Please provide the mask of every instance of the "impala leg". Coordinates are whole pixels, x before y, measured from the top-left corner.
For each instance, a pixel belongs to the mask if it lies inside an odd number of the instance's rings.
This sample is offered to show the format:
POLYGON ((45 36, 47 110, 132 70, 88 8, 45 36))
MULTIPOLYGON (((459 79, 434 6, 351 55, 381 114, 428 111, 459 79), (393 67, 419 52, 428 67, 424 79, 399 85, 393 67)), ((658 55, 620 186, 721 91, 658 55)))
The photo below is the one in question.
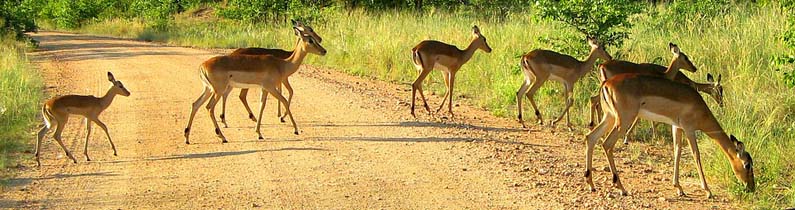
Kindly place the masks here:
MULTIPOLYGON (((281 109, 282 111, 281 107, 282 107, 281 101, 277 100, 276 99, 277 105, 277 117, 281 118, 282 114, 281 109)), ((279 84, 278 88, 277 88, 281 94, 282 90, 282 84, 279 84)), ((283 120, 282 122, 284 122, 283 120)))
POLYGON ((106 125, 97 118, 90 119, 101 128, 105 133, 111 146, 113 151, 114 151, 114 156, 118 156, 117 154, 117 150, 114 143, 113 142, 106 125))
MULTIPOLYGON (((573 93, 573 84, 568 84, 564 83, 565 91, 564 95, 564 99, 566 102, 566 106, 561 114, 556 120, 551 123, 551 126, 554 127, 564 116, 568 116, 568 112, 573 103, 573 99, 571 96, 573 93)), ((567 125, 569 128, 570 131, 571 129, 571 125, 570 120, 571 119, 567 118, 567 125)))
POLYGON ((419 91, 419 94, 423 102, 428 113, 430 114, 430 109, 424 95, 422 87, 422 83, 427 76, 430 72, 431 68, 426 68, 424 67, 417 79, 413 82, 412 87, 412 93, 411 112, 412 116, 416 117, 414 110, 415 110, 416 93, 419 91))
POLYGON ((622 118, 617 119, 619 122, 609 133, 607 138, 602 145, 606 156, 613 176, 612 181, 615 187, 621 190, 621 195, 628 195, 627 191, 624 188, 619 178, 617 169, 615 165, 613 150, 616 143, 620 134, 624 134, 627 129, 626 125, 630 124, 633 120, 634 116, 628 119, 622 118))
POLYGON ((66 147, 62 140, 61 136, 65 126, 68 121, 68 115, 64 116, 56 116, 58 122, 54 136, 54 137, 57 142, 61 147, 69 158, 73 160, 74 163, 77 163, 76 159, 66 147))
POLYGON ((270 94, 275 96, 278 100, 285 104, 285 111, 286 115, 288 115, 292 124, 294 128, 294 134, 298 136, 299 132, 293 116, 290 109, 290 104, 282 95, 279 91, 278 89, 272 88, 266 88, 266 89, 270 94))
MULTIPOLYGON (((221 123, 225 124, 224 125, 224 128, 228 128, 228 125, 225 119, 226 106, 228 95, 229 94, 224 94, 222 97, 222 110, 220 115, 221 123)), ((209 103, 207 107, 209 110, 209 103)))
MULTIPOLYGON (((219 101, 222 95, 214 94, 212 98, 210 99, 209 104, 209 110, 208 110, 210 113, 211 119, 215 128, 215 132, 217 136, 217 137, 222 139, 222 143, 227 143, 228 141, 227 140, 221 131, 221 130, 216 119, 213 117, 215 113, 215 107, 219 101)), ((227 90, 223 93, 228 93, 229 91, 227 90)))
POLYGON ((623 144, 628 145, 628 143, 630 140, 631 136, 635 135, 634 134, 635 128, 639 120, 640 119, 636 119, 630 126, 627 131, 625 135, 623 140, 623 144))
POLYGON ((453 104, 453 94, 455 78, 455 74, 453 74, 451 73, 449 84, 449 89, 448 98, 449 96, 448 110, 450 114, 451 119, 454 118, 454 114, 452 110, 453 104))
POLYGON ((264 137, 262 136, 260 128, 262 117, 267 100, 268 92, 267 92, 263 89, 261 92, 261 98, 260 96, 261 104, 260 110, 259 112, 259 116, 257 122, 257 126, 256 131, 258 135, 258 139, 264 139, 264 137))
POLYGON ((590 121, 588 127, 593 128, 596 124, 596 119, 600 118, 602 114, 601 111, 601 103, 599 95, 595 95, 597 96, 592 96, 589 101, 590 101, 590 121))
POLYGON ((188 123, 184 131, 185 141, 186 144, 190 144, 189 139, 190 129, 192 125, 195 115, 197 111, 201 106, 203 104, 207 101, 212 94, 212 92, 210 88, 205 86, 204 90, 200 96, 193 104, 188 123))
POLYGON ((243 104, 248 114, 248 118, 256 122, 256 119, 247 101, 247 94, 249 89, 241 89, 239 96, 239 98, 243 104))
POLYGON ((87 117, 86 119, 85 117, 86 132, 86 136, 84 150, 84 154, 86 158, 86 161, 91 161, 91 160, 88 154, 88 146, 91 133, 92 129, 91 128, 92 124, 87 117))
POLYGON ((43 116, 45 119, 45 125, 43 126, 42 127, 38 133, 37 138, 35 152, 35 156, 38 168, 39 167, 41 166, 40 157, 40 153, 42 149, 41 147, 44 138, 51 127, 51 123, 58 123, 56 122, 51 122, 46 118, 49 118, 46 113, 46 112, 43 111, 43 116))
POLYGON ((701 180, 701 185, 704 190, 707 191, 707 198, 712 198, 713 195, 706 182, 706 181, 701 161, 700 154, 697 143, 697 138, 696 133, 692 130, 688 130, 688 131, 684 133, 686 134, 688 142, 691 148, 693 155, 693 157, 698 167, 699 172, 701 180))
POLYGON ((529 91, 525 94, 527 98, 528 98, 534 110, 539 124, 543 125, 543 118, 537 106, 533 96, 534 96, 537 91, 543 84, 547 79, 546 77, 543 78, 536 76, 536 78, 532 84, 529 91))
POLYGON ((603 118, 597 126, 591 131, 586 136, 586 146, 587 144, 586 153, 586 163, 585 178, 586 182, 589 186, 589 190, 593 192, 596 191, 595 187, 592 181, 592 160, 594 148, 596 144, 600 137, 604 136, 604 135, 608 128, 614 128, 615 119, 613 116, 608 114, 603 116, 603 118))
MULTIPOLYGON (((287 100, 288 104, 291 104, 292 102, 293 93, 293 89, 290 84, 289 81, 289 79, 285 79, 284 83, 283 83, 288 93, 288 97, 287 100)), ((286 111, 284 115, 281 115, 280 120, 283 123, 287 121, 285 121, 286 111)))
POLYGON ((445 83, 445 87, 446 91, 444 96, 443 97, 442 96, 443 100, 439 107, 436 111, 438 113, 444 106, 448 99, 448 95, 449 95, 451 90, 450 83, 450 72, 442 72, 442 74, 444 78, 445 83))
POLYGON ((682 135, 684 131, 680 128, 676 126, 672 126, 673 149, 674 161, 674 171, 672 181, 673 179, 673 185, 677 191, 677 195, 681 196, 685 196, 685 195, 679 182, 679 168, 681 156, 681 151, 683 142, 682 135))
POLYGON ((525 79, 519 90, 518 90, 516 94, 518 113, 518 119, 523 128, 527 128, 527 127, 523 119, 523 110, 522 101, 523 97, 527 92, 530 87, 531 83, 528 79, 525 79))
POLYGON ((657 128, 657 122, 651 121, 651 127, 652 135, 652 139, 656 139, 657 137, 656 126, 657 128))

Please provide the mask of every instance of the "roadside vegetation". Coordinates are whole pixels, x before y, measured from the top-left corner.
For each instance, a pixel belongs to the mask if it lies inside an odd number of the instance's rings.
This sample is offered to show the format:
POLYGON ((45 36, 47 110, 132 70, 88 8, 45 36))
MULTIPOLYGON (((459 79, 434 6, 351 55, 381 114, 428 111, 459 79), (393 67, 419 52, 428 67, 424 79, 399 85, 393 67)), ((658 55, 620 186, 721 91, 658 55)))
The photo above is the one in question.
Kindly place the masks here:
MULTIPOLYGON (((41 79, 39 73, 30 65, 25 52, 33 48, 33 43, 24 36, 23 32, 27 30, 35 30, 31 13, 24 12, 24 8, 19 7, 19 2, 5 1, 0 4, 0 169, 14 166, 15 161, 21 151, 25 150, 34 139, 31 129, 37 125, 36 119, 42 95, 41 86, 41 79)), ((3 170, 0 174, 0 178, 5 177, 7 171, 3 170)))
MULTIPOLYGON (((478 25, 494 51, 490 54, 479 52, 462 69, 456 80, 456 95, 499 116, 516 118, 516 92, 523 78, 519 65, 519 56, 536 48, 553 49, 583 59, 586 53, 585 35, 597 35, 608 44, 607 50, 615 59, 668 65, 672 56, 667 47, 669 41, 678 44, 698 68, 698 72, 686 74, 695 81, 706 82, 706 74, 722 75, 726 107, 721 109, 712 99, 705 99, 726 131, 742 140, 753 156, 758 190, 754 193, 744 193, 717 145, 702 135, 700 143, 705 171, 713 189, 727 189, 736 199, 760 208, 795 207, 795 156, 788 154, 795 146, 795 69, 795 17, 792 0, 747 2, 726 0, 685 0, 654 4, 643 1, 581 1, 473 0, 464 6, 453 0, 359 1, 310 1, 230 0, 221 2, 201 0, 166 1, 162 0, 91 1, 87 0, 32 0, 26 1, 37 13, 37 19, 44 28, 139 39, 176 45, 215 48, 259 47, 292 49, 296 39, 288 24, 290 19, 306 20, 324 38, 323 46, 330 52, 324 57, 308 57, 306 63, 371 78, 409 85, 418 75, 411 62, 410 49, 423 39, 434 39, 453 44, 462 48, 469 44, 471 25, 478 25)), ((575 88, 575 103, 570 112, 574 124, 584 126, 588 120, 588 97, 594 94, 598 84, 595 71, 580 80, 575 88)), ((553 82, 544 85, 535 97, 546 119, 556 116, 563 110, 562 85, 553 82)), ((432 92, 443 94, 444 86, 439 71, 433 71, 426 86, 432 92)), ((651 140, 646 123, 639 127, 637 139, 648 142, 665 141, 668 145, 670 140, 651 140)), ((670 129, 660 125, 661 139, 670 139, 670 129)), ((683 175, 697 178, 697 173, 692 167, 683 175)), ((685 158, 686 165, 692 165, 692 159, 685 158)), ((584 127, 577 132, 586 133, 584 127)))

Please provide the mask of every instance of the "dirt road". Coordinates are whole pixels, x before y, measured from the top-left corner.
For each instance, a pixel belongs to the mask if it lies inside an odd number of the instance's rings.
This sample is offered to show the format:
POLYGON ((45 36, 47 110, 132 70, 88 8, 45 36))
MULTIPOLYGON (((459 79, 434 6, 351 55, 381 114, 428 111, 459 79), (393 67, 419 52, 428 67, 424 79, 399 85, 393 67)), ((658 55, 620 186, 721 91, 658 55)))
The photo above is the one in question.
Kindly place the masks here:
MULTIPOLYGON (((228 116, 230 127, 223 130, 231 143, 223 144, 215 137, 206 109, 201 109, 196 117, 190 145, 184 144, 183 131, 192 103, 202 90, 197 68, 201 62, 220 53, 111 38, 50 32, 33 34, 41 46, 33 55, 44 74, 48 95, 79 94, 103 95, 109 86, 104 72, 111 71, 133 94, 129 97, 118 97, 102 116, 119 150, 119 157, 114 157, 106 139, 99 129, 94 129, 89 148, 92 161, 87 163, 81 153, 85 131, 80 118, 72 117, 64 136, 67 146, 78 158, 79 164, 72 164, 50 136, 45 142, 42 160, 44 166, 36 169, 34 161, 26 162, 0 195, 0 207, 78 209, 266 208, 305 209, 468 209, 653 208, 698 209, 715 207, 723 209, 736 205, 726 198, 726 189, 711 182, 717 198, 706 200, 691 167, 685 169, 683 185, 689 197, 676 197, 670 182, 671 170, 669 146, 633 144, 617 153, 622 179, 631 195, 622 197, 610 186, 609 173, 602 169, 606 164, 602 152, 597 151, 595 159, 597 192, 588 192, 583 181, 583 130, 574 133, 542 127, 523 131, 515 120, 492 117, 488 112, 462 104, 454 109, 458 113, 455 120, 433 118, 420 111, 416 120, 409 115, 407 87, 348 76, 334 71, 303 67, 291 80, 296 93, 292 108, 302 134, 293 136, 291 125, 277 121, 273 99, 269 100, 263 124, 265 140, 259 140, 237 97, 230 97, 228 116), (666 163, 652 166, 649 162, 666 163)), ((249 98, 253 107, 259 107, 257 90, 249 98)), ((431 97, 430 103, 439 105, 439 97, 431 97)))

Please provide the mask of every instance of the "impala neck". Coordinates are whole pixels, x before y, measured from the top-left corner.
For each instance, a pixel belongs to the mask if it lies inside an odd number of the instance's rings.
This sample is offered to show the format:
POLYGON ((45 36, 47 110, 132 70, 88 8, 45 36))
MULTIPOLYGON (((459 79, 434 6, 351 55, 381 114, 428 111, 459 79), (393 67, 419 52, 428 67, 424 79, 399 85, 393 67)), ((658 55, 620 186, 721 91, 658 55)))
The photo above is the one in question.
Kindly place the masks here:
MULTIPOLYGON (((708 131, 702 130, 706 135, 713 139, 720 147, 723 152, 727 157, 732 162, 736 161, 737 157, 737 153, 735 145, 727 134, 721 129, 721 130, 708 131)), ((721 127, 717 124, 718 128, 721 127)))
POLYGON ((303 41, 299 39, 296 43, 296 46, 294 50, 291 55, 285 60, 291 64, 286 68, 286 75, 289 75, 297 71, 298 67, 299 68, 307 54, 306 49, 305 49, 303 44, 302 43, 303 41))
POLYGON ((112 102, 117 94, 114 90, 115 89, 114 86, 110 86, 112 87, 107 91, 105 95, 100 98, 100 106, 102 110, 106 109, 112 102))
POLYGON ((475 43, 477 40, 478 39, 473 39, 467 48, 462 51, 464 52, 463 54, 461 62, 464 63, 468 62, 472 57, 477 49, 478 49, 475 43))
POLYGON ((676 60, 676 59, 675 59, 671 61, 671 63, 666 70, 664 74, 665 74, 665 78, 672 80, 674 79, 678 72, 679 66, 674 64, 676 63, 676 60))
POLYGON ((579 76, 578 78, 593 69, 593 66, 597 60, 595 50, 591 50, 586 60, 582 61, 579 71, 579 76))

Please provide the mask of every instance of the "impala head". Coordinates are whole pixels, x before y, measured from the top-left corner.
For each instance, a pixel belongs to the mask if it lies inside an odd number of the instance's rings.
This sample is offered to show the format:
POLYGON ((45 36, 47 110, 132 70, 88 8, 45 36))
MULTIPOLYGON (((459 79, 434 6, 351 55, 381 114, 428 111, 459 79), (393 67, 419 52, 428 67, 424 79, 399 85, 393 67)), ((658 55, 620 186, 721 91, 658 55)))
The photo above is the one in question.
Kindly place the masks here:
POLYGON ((118 81, 116 80, 111 72, 109 72, 107 73, 108 79, 113 85, 112 90, 115 94, 117 94, 125 96, 129 96, 131 94, 130 93, 123 85, 121 81, 118 81))
MULTIPOLYGON (((322 43, 322 37, 319 36, 310 26, 306 25, 302 22, 301 21, 291 20, 294 28, 298 28, 300 31, 313 37, 318 43, 322 43)), ((296 32, 295 34, 296 36, 300 36, 301 33, 296 32)))
POLYGON ((712 87, 712 91, 710 91, 710 95, 717 101, 720 107, 724 107, 723 98, 723 88, 721 82, 721 76, 719 73, 717 80, 714 80, 712 75, 708 73, 707 76, 707 81, 711 83, 712 87))
POLYGON ((683 69, 687 70, 691 72, 696 72, 697 68, 693 65, 689 58, 683 53, 680 50, 677 45, 673 44, 674 43, 669 43, 669 47, 674 57, 673 61, 672 61, 671 65, 676 67, 679 69, 683 69))
POLYGON ((730 138, 733 143, 734 143, 736 155, 736 161, 731 161, 733 170, 737 178, 746 184, 746 191, 751 192, 755 191, 755 184, 753 168, 753 162, 751 157, 749 153, 745 149, 744 144, 731 135, 730 138))
POLYGON ((302 46, 307 52, 323 56, 327 53, 326 49, 321 46, 320 44, 314 37, 307 33, 302 32, 298 27, 294 27, 295 32, 300 35, 301 41, 302 46))
POLYGON ((599 41, 594 37, 589 37, 591 36, 587 37, 587 42, 588 44, 591 48, 591 54, 595 55, 596 57, 606 61, 612 60, 612 56, 607 53, 603 45, 599 43, 599 41))
POLYGON ((486 39, 481 33, 478 27, 477 26, 473 26, 473 38, 474 38, 473 42, 477 47, 485 52, 489 53, 493 50, 492 49, 488 44, 486 39))

